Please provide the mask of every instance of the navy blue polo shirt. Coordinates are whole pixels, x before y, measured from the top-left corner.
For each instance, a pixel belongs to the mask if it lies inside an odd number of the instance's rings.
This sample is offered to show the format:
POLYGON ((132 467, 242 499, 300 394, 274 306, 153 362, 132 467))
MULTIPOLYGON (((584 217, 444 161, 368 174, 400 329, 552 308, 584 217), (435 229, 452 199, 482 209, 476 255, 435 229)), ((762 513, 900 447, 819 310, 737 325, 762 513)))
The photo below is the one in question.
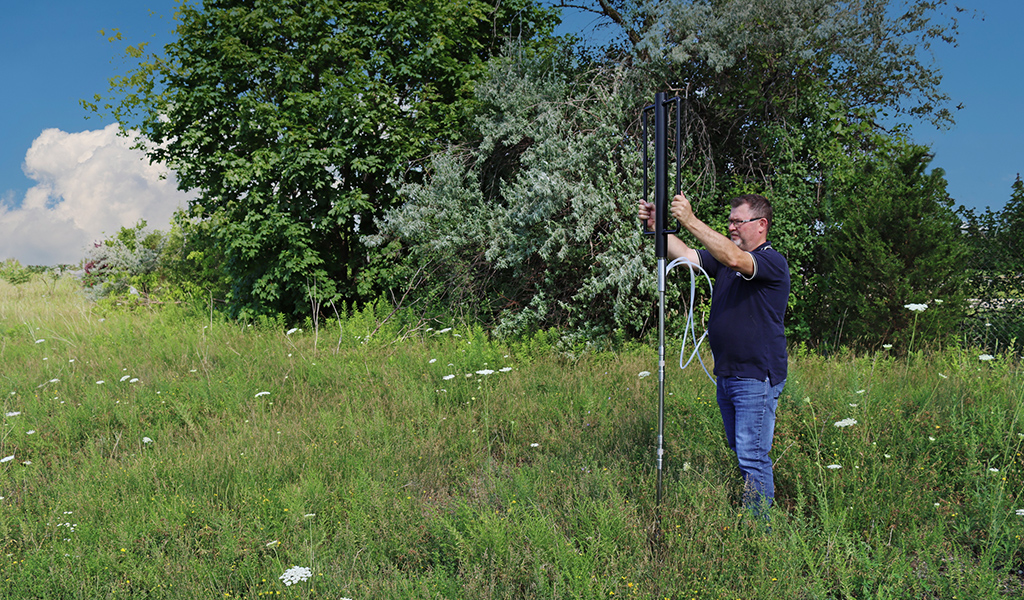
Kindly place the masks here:
POLYGON ((715 280, 708 326, 708 339, 715 360, 714 373, 717 377, 735 376, 763 380, 767 377, 774 386, 787 377, 787 351, 784 324, 784 318, 790 291, 790 276, 787 260, 767 242, 750 253, 754 260, 754 272, 750 279, 718 262, 708 250, 697 250, 702 268, 715 280))

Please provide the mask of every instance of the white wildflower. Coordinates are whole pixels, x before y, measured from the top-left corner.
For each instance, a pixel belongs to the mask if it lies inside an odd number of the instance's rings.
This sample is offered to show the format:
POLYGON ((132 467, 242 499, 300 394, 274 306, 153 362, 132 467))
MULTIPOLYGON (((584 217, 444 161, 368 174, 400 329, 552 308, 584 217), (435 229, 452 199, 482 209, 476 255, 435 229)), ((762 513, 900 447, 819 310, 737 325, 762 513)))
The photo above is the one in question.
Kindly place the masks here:
POLYGON ((450 375, 446 375, 441 379, 446 380, 450 380, 454 378, 456 376, 453 374, 448 374, 450 375))
POLYGON ((0 458, 0 463, 5 463, 13 460, 15 457, 14 455, 10 455, 2 458, 0 458))
POLYGON ((480 370, 476 371, 476 374, 483 375, 489 375, 494 373, 495 371, 488 369, 482 369, 484 370, 480 370))
POLYGON ((641 378, 644 378, 649 376, 652 374, 648 371, 642 371, 637 375, 641 378))
POLYGON ((143 436, 142 441, 145 444, 150 444, 154 442, 155 441, 148 437, 143 436))
POLYGON ((978 356, 979 360, 984 361, 989 361, 994 360, 995 357, 991 355, 987 354, 983 354, 978 356))
POLYGON ((499 369, 499 372, 509 372, 513 370, 511 367, 506 367, 499 369))
POLYGON ((22 413, 19 411, 14 411, 5 413, 6 418, 7 417, 11 417, 20 415, 22 413))
POLYGON ((432 364, 432 363, 436 362, 437 359, 435 358, 433 358, 428 361, 428 364, 432 364))
POLYGON ((256 393, 254 397, 258 397, 256 398, 263 396, 268 395, 271 393, 268 391, 261 391, 257 393, 256 393))
POLYGON ((294 566, 279 577, 284 583, 287 586, 300 582, 305 581, 311 577, 312 573, 309 568, 297 566, 294 566))
POLYGON ((826 467, 827 468, 833 470, 841 469, 842 468, 841 465, 837 464, 831 464, 826 467))
POLYGON ((291 335, 300 330, 297 328, 290 328, 286 333, 286 335, 291 335))
POLYGON ((856 420, 852 418, 847 418, 842 420, 841 420, 834 423, 835 427, 842 428, 851 426, 857 424, 856 420))
POLYGON ((922 312, 928 308, 928 304, 914 304, 910 304, 904 305, 904 309, 905 308, 914 312, 922 312))

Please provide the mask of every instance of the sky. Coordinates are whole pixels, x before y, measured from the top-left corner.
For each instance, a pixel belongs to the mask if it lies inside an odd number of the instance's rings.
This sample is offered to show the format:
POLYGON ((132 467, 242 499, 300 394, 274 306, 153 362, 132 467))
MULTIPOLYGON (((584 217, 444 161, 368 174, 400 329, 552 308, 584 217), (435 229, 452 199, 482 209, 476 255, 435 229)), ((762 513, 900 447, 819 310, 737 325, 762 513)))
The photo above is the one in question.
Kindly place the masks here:
MULTIPOLYGON (((185 204, 190 196, 177 190, 173 174, 160 165, 150 165, 109 118, 92 117, 78 102, 106 91, 109 77, 124 73, 124 64, 117 56, 123 45, 111 44, 101 32, 118 28, 129 42, 147 41, 159 47, 171 39, 173 0, 3 0, 4 18, 0 20, 0 177, 0 260, 14 258, 27 265, 78 264, 92 244, 143 218, 151 228, 166 230, 174 211, 185 204)), ((938 47, 935 59, 944 76, 942 88, 962 108, 956 111, 956 126, 942 132, 927 124, 914 124, 910 138, 931 147, 935 156, 930 167, 944 169, 950 194, 958 204, 977 210, 1002 208, 1010 196, 1012 183, 1024 168, 1024 51, 1017 40, 1024 18, 1024 0, 952 0, 979 13, 973 20, 962 15, 959 47, 938 47)), ((562 30, 578 30, 585 38, 600 39, 603 34, 592 29, 602 22, 587 14, 566 14, 562 30)))

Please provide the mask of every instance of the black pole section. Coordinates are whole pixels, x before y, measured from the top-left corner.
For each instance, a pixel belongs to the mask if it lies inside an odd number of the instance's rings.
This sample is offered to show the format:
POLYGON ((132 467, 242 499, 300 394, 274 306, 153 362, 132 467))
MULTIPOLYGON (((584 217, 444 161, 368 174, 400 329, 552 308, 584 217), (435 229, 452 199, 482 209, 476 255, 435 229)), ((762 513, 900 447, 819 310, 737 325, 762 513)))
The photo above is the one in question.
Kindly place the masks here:
POLYGON ((665 333, 667 249, 669 235, 679 230, 668 228, 670 219, 668 183, 668 135, 669 131, 668 110, 670 103, 674 103, 676 108, 675 139, 676 149, 676 192, 680 192, 681 180, 680 174, 681 154, 680 101, 678 97, 667 100, 665 92, 658 92, 654 104, 644 108, 642 113, 643 135, 643 200, 647 200, 649 191, 648 124, 648 111, 654 111, 654 160, 655 164, 653 181, 655 213, 655 226, 653 231, 644 230, 644 234, 655 236, 659 300, 659 354, 658 376, 659 386, 656 466, 657 472, 656 507, 660 507, 662 499, 663 481, 665 373, 665 333))
POLYGON ((668 206, 667 198, 668 168, 666 162, 667 154, 667 111, 664 92, 657 92, 654 104, 655 120, 655 168, 654 187, 656 214, 655 238, 656 242, 655 254, 658 259, 663 259, 667 257, 668 206))

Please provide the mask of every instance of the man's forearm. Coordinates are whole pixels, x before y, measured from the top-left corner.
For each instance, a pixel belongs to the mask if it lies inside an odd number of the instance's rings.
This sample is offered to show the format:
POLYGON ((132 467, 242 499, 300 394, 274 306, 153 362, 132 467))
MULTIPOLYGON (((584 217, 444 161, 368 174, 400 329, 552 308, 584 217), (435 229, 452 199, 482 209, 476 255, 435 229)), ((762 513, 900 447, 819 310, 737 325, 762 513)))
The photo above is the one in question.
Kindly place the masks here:
POLYGON ((752 275, 754 266, 750 254, 742 250, 730 239, 714 230, 694 216, 682 224, 688 231, 696 237, 718 262, 731 269, 748 276, 752 275))

